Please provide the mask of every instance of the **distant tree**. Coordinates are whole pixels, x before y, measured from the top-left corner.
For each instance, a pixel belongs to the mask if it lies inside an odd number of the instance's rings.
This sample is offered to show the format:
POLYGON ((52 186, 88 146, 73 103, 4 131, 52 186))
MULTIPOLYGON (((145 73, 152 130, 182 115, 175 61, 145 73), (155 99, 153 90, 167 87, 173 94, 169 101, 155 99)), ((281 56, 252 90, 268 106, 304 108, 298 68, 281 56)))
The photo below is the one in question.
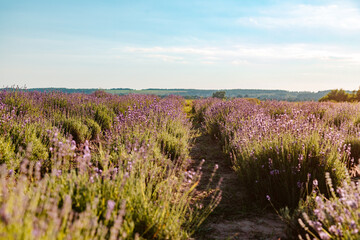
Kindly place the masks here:
POLYGON ((359 90, 355 91, 357 92, 354 91, 353 96, 354 101, 359 101, 360 103, 360 87, 359 90))
POLYGON ((336 90, 331 90, 328 94, 318 100, 321 102, 328 101, 344 102, 353 100, 352 99, 352 95, 346 92, 345 90, 341 89, 334 89, 336 90))
POLYGON ((226 98, 225 94, 226 96, 226 92, 224 91, 217 91, 213 93, 212 97, 215 98, 225 99, 226 98))
POLYGON ((98 98, 104 98, 110 95, 112 95, 108 93, 103 90, 99 90, 101 89, 97 90, 92 94, 94 95, 98 98))

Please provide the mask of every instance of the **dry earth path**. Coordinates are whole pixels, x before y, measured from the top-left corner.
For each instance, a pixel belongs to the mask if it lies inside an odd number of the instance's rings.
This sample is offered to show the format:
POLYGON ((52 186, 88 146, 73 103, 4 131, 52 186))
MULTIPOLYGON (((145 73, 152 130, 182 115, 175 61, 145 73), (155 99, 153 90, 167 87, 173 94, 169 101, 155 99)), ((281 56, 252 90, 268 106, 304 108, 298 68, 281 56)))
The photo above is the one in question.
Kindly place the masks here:
POLYGON ((199 188, 205 188, 213 171, 215 164, 218 164, 218 169, 215 176, 215 180, 211 183, 214 188, 221 176, 223 179, 221 186, 222 194, 222 200, 218 206, 202 225, 194 237, 195 240, 228 239, 285 239, 284 231, 285 227, 277 215, 268 210, 258 208, 247 200, 244 189, 232 168, 230 160, 223 153, 219 143, 208 134, 198 128, 194 130, 194 137, 190 152, 194 167, 198 165, 202 159, 206 159, 202 168, 203 172, 203 176, 199 188))

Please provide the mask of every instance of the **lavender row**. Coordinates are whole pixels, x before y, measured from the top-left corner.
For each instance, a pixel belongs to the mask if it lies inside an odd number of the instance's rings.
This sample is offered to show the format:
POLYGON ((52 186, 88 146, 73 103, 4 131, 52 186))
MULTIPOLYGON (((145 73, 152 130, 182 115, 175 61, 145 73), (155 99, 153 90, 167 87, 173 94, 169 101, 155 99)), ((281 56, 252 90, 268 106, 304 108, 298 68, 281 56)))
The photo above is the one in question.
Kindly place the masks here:
POLYGON ((191 235, 219 201, 219 189, 204 203, 197 195, 195 188, 202 173, 196 170, 189 170, 188 147, 191 125, 183 112, 184 100, 177 97, 160 98, 140 95, 117 96, 98 91, 91 95, 79 94, 47 93, 7 91, 0 93, 0 163, 1 161, 0 182, 3 191, 0 197, 0 231, 5 238, 52 239, 186 239, 191 235))
MULTIPOLYGON (((318 103, 314 102, 294 103, 271 101, 262 102, 255 100, 236 99, 228 101, 216 99, 205 99, 194 102, 194 110, 198 119, 203 120, 203 126, 211 134, 217 137, 230 157, 241 182, 245 186, 250 197, 259 203, 266 205, 270 202, 277 209, 287 208, 286 212, 290 214, 289 224, 295 226, 300 212, 306 210, 314 223, 317 217, 313 210, 316 205, 311 199, 315 199, 313 190, 322 199, 334 199, 333 195, 329 192, 325 175, 328 174, 334 188, 342 188, 344 182, 351 182, 347 174, 357 175, 360 155, 360 103, 318 103), (295 219, 295 224, 291 222, 291 217, 295 219)), ((332 236, 329 229, 326 236, 332 236)), ((319 234, 315 235, 320 238, 319 234)))

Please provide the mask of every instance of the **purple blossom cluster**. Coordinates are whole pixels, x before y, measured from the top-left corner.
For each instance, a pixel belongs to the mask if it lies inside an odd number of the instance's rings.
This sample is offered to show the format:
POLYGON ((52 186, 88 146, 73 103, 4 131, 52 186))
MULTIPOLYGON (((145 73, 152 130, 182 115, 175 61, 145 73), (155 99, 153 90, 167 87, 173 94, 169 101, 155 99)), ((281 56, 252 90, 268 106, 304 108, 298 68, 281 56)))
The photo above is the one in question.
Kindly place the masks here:
POLYGON ((315 206, 310 215, 303 213, 303 220, 299 219, 300 223, 307 232, 314 237, 320 239, 356 239, 359 237, 360 217, 360 187, 358 183, 350 180, 349 178, 343 181, 342 186, 337 188, 334 192, 330 176, 327 174, 328 185, 331 193, 331 198, 326 198, 322 195, 319 194, 314 197, 315 201, 315 206))

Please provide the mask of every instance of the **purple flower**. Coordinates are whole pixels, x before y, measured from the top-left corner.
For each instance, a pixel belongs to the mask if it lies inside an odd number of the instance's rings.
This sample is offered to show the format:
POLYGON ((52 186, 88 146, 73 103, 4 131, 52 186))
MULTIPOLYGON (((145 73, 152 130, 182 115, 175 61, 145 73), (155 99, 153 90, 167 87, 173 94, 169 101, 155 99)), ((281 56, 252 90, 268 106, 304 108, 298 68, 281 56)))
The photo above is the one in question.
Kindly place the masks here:
POLYGON ((318 182, 315 178, 315 180, 313 180, 313 186, 317 187, 318 186, 318 182))
POLYGON ((326 233, 324 231, 320 231, 319 233, 320 239, 322 239, 326 240, 330 239, 330 236, 326 233))
POLYGON ((271 199, 269 195, 266 195, 266 198, 269 202, 271 199))
POLYGON ((106 219, 109 220, 111 216, 111 212, 112 213, 114 208, 116 204, 113 200, 108 200, 107 202, 107 206, 106 219))

